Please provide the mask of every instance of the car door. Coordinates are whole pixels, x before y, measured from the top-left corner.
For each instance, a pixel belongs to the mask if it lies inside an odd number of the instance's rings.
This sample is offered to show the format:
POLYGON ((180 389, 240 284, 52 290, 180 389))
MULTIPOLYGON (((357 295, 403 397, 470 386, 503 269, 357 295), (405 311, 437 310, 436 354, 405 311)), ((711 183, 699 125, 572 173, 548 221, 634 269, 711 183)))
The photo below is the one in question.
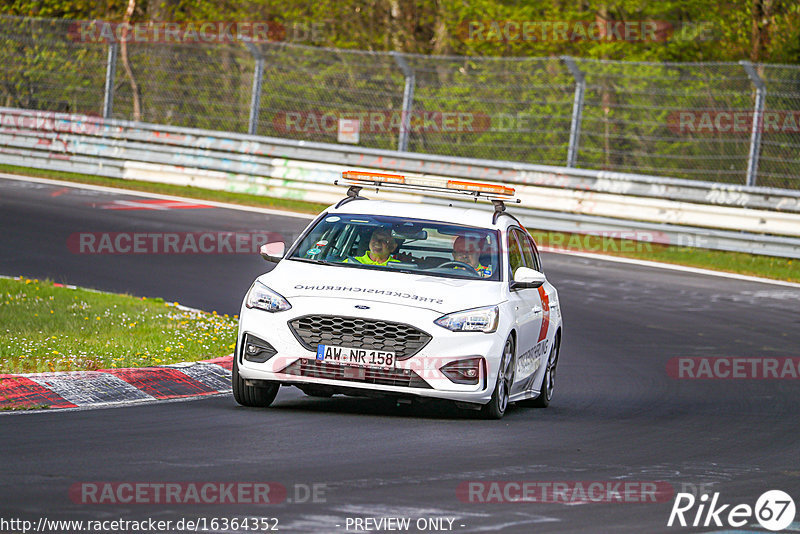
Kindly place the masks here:
MULTIPOLYGON (((543 376, 552 345, 555 341, 555 332, 559 323, 558 312, 551 309, 558 306, 556 288, 546 281, 538 290, 542 306, 542 319, 536 345, 534 349, 534 357, 540 356, 541 366, 538 374, 543 376)), ((523 255, 526 258, 530 257, 537 271, 544 273, 535 242, 528 232, 524 232, 523 255)))
MULTIPOLYGON (((542 320, 540 330, 537 341, 539 343, 550 339, 549 331, 551 322, 550 319, 550 303, 551 299, 554 295, 555 290, 553 286, 546 282, 537 289, 542 305, 542 320)), ((533 240, 527 232, 524 232, 520 239, 523 251, 523 257, 527 266, 543 273, 537 248, 533 240)))
MULTIPOLYGON (((510 299, 515 315, 515 324, 517 336, 515 379, 511 389, 511 395, 529 388, 531 382, 537 371, 542 365, 544 358, 536 351, 541 352, 540 337, 542 326, 543 312, 542 299, 538 288, 512 288, 510 292, 510 299)), ((513 275, 519 267, 537 268, 524 232, 519 228, 511 227, 507 236, 509 275, 509 281, 513 280, 513 275)))

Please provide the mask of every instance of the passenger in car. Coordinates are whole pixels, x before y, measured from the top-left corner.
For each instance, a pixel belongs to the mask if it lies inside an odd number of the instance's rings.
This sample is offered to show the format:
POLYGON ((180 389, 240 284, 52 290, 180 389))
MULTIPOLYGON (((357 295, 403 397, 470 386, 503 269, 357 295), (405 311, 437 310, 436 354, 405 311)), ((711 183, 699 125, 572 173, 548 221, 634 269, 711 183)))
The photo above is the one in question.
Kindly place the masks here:
POLYGON ((397 243, 393 237, 390 229, 384 228, 377 228, 372 233, 369 244, 369 248, 362 256, 354 257, 357 262, 368 265, 380 265, 384 266, 391 262, 399 262, 399 260, 389 257, 397 248, 397 243))

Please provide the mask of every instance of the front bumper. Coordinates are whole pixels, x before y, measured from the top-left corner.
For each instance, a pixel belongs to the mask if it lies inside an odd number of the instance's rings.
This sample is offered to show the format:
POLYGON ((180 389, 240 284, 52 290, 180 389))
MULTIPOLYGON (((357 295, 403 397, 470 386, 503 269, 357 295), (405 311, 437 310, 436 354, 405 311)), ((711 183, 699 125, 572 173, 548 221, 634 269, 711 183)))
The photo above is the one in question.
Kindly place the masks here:
POLYGON ((288 385, 314 385, 331 387, 336 391, 369 395, 379 393, 387 395, 429 397, 468 403, 484 404, 490 401, 506 336, 502 327, 492 334, 477 332, 452 332, 433 323, 442 314, 429 310, 377 302, 346 299, 292 298, 292 309, 282 312, 271 313, 242 306, 236 354, 240 376, 246 380, 278 381, 288 385), (407 359, 396 361, 393 369, 388 370, 331 364, 317 360, 316 352, 303 346, 289 327, 289 321, 308 315, 323 315, 351 317, 408 324, 432 336, 430 341, 415 354, 407 359), (482 357, 477 384, 457 384, 441 372, 441 368, 452 361, 482 357), (243 339, 247 333, 268 342, 277 352, 264 363, 253 362, 243 358, 243 339), (356 304, 369 309, 357 309, 356 304))

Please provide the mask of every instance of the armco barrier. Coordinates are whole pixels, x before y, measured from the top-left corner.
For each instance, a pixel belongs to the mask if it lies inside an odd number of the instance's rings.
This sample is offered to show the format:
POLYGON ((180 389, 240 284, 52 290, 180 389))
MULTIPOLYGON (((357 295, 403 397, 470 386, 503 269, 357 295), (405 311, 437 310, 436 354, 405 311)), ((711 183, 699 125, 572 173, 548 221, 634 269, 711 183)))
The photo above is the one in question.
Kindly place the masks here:
MULTIPOLYGON (((0 161, 7 164, 168 183, 332 203, 342 197, 342 189, 332 184, 343 170, 355 168, 496 181, 515 185, 522 203, 515 211, 534 229, 590 233, 626 232, 630 235, 647 235, 658 231, 659 241, 672 244, 800 258, 800 191, 739 186, 619 173, 417 154, 208 131, 11 108, 0 108, 0 161)), ((392 193, 381 198, 401 198, 411 201, 442 202, 433 195, 392 193)))

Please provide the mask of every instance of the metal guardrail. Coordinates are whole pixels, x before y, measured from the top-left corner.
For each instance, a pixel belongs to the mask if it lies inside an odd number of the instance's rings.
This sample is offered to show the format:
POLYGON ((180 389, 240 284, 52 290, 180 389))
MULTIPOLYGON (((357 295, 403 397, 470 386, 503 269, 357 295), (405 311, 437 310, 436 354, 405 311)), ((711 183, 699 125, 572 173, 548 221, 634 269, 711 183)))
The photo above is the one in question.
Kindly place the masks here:
MULTIPOLYGON (((800 258, 800 191, 741 186, 601 171, 407 153, 174 127, 67 114, 57 114, 0 107, 0 151, 2 163, 130 179, 138 179, 325 202, 332 202, 341 197, 341 190, 331 184, 343 169, 360 168, 497 181, 516 185, 523 204, 516 210, 531 227, 547 230, 623 236, 636 240, 800 258)), ((442 202, 434 197, 397 194, 391 196, 414 201, 442 202)))

